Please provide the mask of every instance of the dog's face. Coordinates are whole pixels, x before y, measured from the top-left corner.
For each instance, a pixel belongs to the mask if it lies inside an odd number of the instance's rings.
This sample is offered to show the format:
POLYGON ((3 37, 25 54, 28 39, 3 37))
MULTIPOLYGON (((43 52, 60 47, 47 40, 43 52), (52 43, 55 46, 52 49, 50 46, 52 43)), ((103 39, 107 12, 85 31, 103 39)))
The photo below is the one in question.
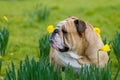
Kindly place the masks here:
POLYGON ((82 47, 84 38, 84 33, 86 28, 86 24, 85 22, 74 17, 69 17, 71 18, 68 18, 64 20, 59 23, 58 24, 55 29, 51 36, 50 37, 50 45, 55 49, 58 51, 63 52, 74 51, 78 51, 76 50, 80 48, 78 47, 82 47))

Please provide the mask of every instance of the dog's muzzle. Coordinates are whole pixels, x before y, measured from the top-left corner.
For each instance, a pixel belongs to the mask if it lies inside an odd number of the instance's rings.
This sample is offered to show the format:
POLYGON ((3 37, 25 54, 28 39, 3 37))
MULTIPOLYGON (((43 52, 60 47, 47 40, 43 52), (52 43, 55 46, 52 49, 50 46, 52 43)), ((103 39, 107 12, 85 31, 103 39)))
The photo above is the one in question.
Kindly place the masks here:
POLYGON ((59 50, 55 42, 55 36, 58 32, 58 29, 55 29, 50 38, 50 45, 57 50, 59 50))
POLYGON ((60 45, 63 43, 57 41, 62 41, 60 39, 60 38, 60 37, 57 37, 58 38, 59 38, 59 39, 60 40, 56 39, 57 38, 55 37, 59 35, 59 30, 57 29, 55 29, 50 38, 50 45, 55 49, 61 52, 66 52, 70 49, 68 47, 62 46, 60 45))

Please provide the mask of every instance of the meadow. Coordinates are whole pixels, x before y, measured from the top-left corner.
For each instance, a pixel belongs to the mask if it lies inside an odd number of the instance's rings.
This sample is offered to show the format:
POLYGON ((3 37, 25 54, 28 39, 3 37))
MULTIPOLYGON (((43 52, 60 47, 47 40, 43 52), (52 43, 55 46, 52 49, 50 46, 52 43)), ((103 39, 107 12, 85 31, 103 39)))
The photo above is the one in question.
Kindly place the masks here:
MULTIPOLYGON (((120 32, 120 22, 119 24, 120 18, 119 19, 120 13, 120 1, 118 0, 91 0, 93 1, 87 0, 60 0, 62 1, 54 0, 0 0, 0 27, 3 27, 7 25, 7 27, 9 31, 9 38, 7 47, 5 52, 5 56, 2 57, 3 61, 2 64, 1 73, 0 71, 0 76, 2 79, 4 75, 6 72, 6 68, 7 70, 8 66, 11 66, 11 62, 14 62, 16 70, 17 68, 18 70, 20 63, 21 59, 23 62, 27 54, 30 60, 31 59, 34 57, 36 61, 39 61, 40 55, 39 47, 39 43, 40 37, 44 37, 42 36, 48 34, 47 29, 48 25, 52 25, 56 26, 58 22, 70 16, 77 16, 77 17, 90 23, 95 27, 99 27, 101 30, 101 35, 103 39, 106 37, 108 43, 115 39, 115 36, 116 32, 120 32), (45 14, 46 17, 38 15, 43 11, 39 11, 43 9, 46 9, 47 12, 44 12, 48 14, 45 14), (3 16, 7 16, 8 20, 8 21, 6 24, 6 22, 3 18, 3 16)), ((116 72, 119 65, 118 63, 115 55, 113 49, 111 49, 110 56, 110 58, 113 64, 114 68, 114 69, 111 70, 114 72, 116 72)), ((48 50, 47 54, 49 52, 48 50)))

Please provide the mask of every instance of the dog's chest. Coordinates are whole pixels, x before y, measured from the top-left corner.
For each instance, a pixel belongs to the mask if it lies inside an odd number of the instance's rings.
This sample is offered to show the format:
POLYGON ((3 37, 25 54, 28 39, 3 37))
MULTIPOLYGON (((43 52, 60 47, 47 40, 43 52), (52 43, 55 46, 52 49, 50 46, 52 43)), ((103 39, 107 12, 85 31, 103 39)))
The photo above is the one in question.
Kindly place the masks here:
POLYGON ((78 63, 77 58, 80 57, 72 52, 62 53, 61 53, 57 51, 55 51, 55 56, 56 56, 59 61, 60 59, 59 63, 60 61, 59 65, 60 64, 63 66, 68 66, 69 65, 76 69, 80 68, 82 66, 78 63))

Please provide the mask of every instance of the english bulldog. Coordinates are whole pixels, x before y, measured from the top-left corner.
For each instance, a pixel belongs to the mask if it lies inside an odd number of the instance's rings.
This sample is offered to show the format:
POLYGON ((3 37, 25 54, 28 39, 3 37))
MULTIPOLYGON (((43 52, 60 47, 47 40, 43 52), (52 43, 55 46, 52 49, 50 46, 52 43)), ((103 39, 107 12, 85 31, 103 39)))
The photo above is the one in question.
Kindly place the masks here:
POLYGON ((62 67, 65 67, 69 65, 75 69, 77 70, 78 69, 85 65, 94 65, 98 66, 103 67, 107 64, 109 58, 107 53, 103 51, 99 51, 104 45, 100 37, 98 37, 96 33, 94 31, 93 26, 86 22, 82 20, 77 18, 77 17, 72 16, 58 23, 55 29, 51 35, 50 38, 50 45, 51 45, 49 57, 50 59, 50 63, 54 62, 54 70, 56 70, 58 64, 59 65, 62 67), (99 62, 98 64, 98 60, 99 58, 99 62), (99 53, 99 57, 98 55, 99 53))

